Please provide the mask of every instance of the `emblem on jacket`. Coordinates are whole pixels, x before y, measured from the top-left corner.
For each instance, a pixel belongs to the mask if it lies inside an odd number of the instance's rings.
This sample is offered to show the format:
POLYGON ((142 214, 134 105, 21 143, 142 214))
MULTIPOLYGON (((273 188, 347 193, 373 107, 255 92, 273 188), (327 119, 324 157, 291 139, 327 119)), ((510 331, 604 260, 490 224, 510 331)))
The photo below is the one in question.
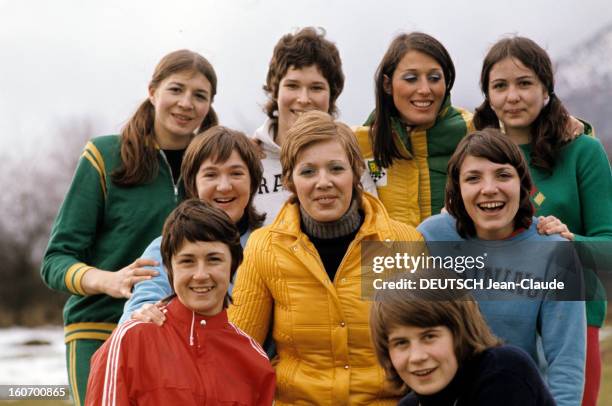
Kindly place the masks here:
POLYGON ((376 164, 375 160, 366 160, 366 166, 369 172, 372 179, 377 186, 387 186, 387 174, 384 168, 381 167, 376 164))

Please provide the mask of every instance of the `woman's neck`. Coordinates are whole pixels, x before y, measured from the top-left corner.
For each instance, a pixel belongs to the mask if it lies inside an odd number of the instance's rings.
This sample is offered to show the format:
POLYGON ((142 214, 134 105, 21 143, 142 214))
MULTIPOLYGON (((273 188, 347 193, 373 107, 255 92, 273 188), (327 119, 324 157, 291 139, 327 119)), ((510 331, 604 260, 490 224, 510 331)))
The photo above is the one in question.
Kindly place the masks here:
POLYGON ((506 135, 509 136, 512 141, 517 145, 529 144, 531 139, 530 128, 529 127, 525 128, 514 128, 505 130, 506 135))
POLYGON ((362 218, 359 212, 358 202, 354 199, 345 214, 336 221, 328 222, 320 222, 312 218, 300 205, 301 225, 303 230, 308 236, 324 239, 330 239, 342 237, 350 234, 356 231, 361 226, 362 218))
POLYGON ((154 130, 155 132, 155 140, 160 148, 166 150, 177 150, 186 149, 191 139, 191 136, 179 136, 170 134, 164 130, 160 129, 155 126, 154 130))

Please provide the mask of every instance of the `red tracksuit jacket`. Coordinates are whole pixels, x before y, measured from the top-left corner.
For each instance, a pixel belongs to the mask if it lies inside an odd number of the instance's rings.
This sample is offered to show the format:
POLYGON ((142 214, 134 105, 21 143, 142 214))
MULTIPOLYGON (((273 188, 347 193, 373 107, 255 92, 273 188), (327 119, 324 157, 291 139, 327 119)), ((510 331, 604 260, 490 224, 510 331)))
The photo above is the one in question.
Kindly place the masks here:
POLYGON ((211 317, 205 317, 194 313, 175 298, 167 306, 166 323, 161 327, 149 322, 129 321, 118 326, 111 336, 93 356, 87 390, 86 405, 101 405, 105 406, 126 405, 272 405, 275 388, 275 374, 264 351, 254 340, 228 321, 226 311, 211 317))

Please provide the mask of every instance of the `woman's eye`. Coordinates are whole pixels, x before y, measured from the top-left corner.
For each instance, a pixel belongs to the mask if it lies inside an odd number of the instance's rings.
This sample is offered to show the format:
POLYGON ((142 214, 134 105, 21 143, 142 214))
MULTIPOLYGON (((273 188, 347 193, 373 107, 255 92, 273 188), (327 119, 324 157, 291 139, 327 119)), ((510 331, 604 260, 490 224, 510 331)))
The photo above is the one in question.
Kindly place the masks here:
POLYGON ((469 176, 465 178, 464 181, 468 183, 473 183, 478 181, 478 177, 476 176, 469 176))
POLYGON ((196 94, 196 98, 198 98, 200 100, 204 101, 208 101, 208 97, 206 95, 202 94, 196 94))
POLYGON ((345 169, 345 167, 341 166, 333 166, 331 169, 332 172, 336 173, 343 172, 345 169))
POLYGON ((432 333, 431 334, 427 334, 423 336, 423 339, 426 341, 431 341, 435 339, 436 337, 436 335, 432 333))
POLYGON ((442 78, 443 77, 439 74, 432 74, 427 78, 432 82, 439 82, 442 78))
POLYGON ((297 89, 299 86, 295 83, 286 83, 284 86, 290 89, 297 89))
POLYGON ((498 83, 494 83, 492 87, 494 88, 492 89, 501 89, 505 87, 505 83, 497 82, 498 83))
POLYGON ((310 176, 314 174, 314 170, 309 168, 305 168, 300 170, 299 173, 302 176, 310 176))
POLYGON ((531 85, 532 83, 531 81, 527 80, 522 80, 524 81, 520 81, 519 84, 522 87, 527 87, 531 85))
POLYGON ((415 75, 406 75, 401 78, 405 81, 410 82, 415 82, 417 80, 417 76, 415 75))
POLYGON ((216 177, 216 173, 214 172, 205 172, 202 176, 207 179, 215 178, 216 177))
POLYGON ((245 176, 245 173, 241 171, 236 171, 238 172, 233 172, 230 174, 232 177, 236 177, 237 178, 245 176))

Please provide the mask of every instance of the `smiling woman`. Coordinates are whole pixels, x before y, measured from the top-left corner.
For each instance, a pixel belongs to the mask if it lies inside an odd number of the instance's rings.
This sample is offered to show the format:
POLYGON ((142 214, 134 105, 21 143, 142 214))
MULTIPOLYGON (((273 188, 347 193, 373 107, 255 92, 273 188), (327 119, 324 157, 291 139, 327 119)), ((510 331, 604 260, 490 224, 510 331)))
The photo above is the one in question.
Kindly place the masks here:
POLYGON ((399 402, 399 406, 484 406, 493 404, 503 406, 547 406, 555 404, 532 360, 520 349, 510 346, 500 346, 500 342, 491 332, 482 316, 476 303, 468 297, 456 299, 447 293, 435 293, 436 297, 420 297, 419 293, 391 289, 377 291, 370 313, 370 330, 378 359, 385 370, 388 379, 394 386, 412 391, 399 402))
POLYGON ((161 248, 163 260, 174 295, 164 309, 169 317, 163 329, 151 323, 130 321, 118 327, 108 341, 97 351, 92 360, 92 372, 88 384, 87 405, 164 405, 175 404, 186 405, 221 404, 267 406, 272 405, 275 386, 274 372, 263 350, 249 337, 228 321, 226 309, 230 302, 227 286, 242 260, 242 249, 238 230, 226 213, 197 199, 190 199, 178 206, 169 216, 164 225, 161 248))
POLYGON ((216 93, 217 80, 213 67, 203 56, 188 50, 179 50, 166 55, 157 65, 148 87, 149 94, 122 130, 121 135, 97 137, 87 143, 64 201, 55 220, 41 269, 42 278, 49 287, 71 294, 64 308, 65 338, 69 381, 74 402, 78 406, 84 401, 91 356, 109 336, 118 321, 125 299, 130 297, 133 284, 153 277, 157 272, 145 267, 156 265, 155 261, 138 257, 148 242, 159 235, 166 215, 184 198, 179 169, 184 151, 196 133, 217 124, 217 117, 211 105, 216 93))
POLYGON ((271 327, 278 354, 274 362, 279 382, 275 405, 311 404, 326 405, 348 404, 353 405, 395 405, 400 395, 388 388, 376 363, 367 328, 369 303, 361 294, 361 245, 363 241, 416 241, 422 239, 413 227, 391 220, 379 200, 361 190, 360 177, 363 170, 363 160, 351 129, 342 123, 335 122, 329 114, 317 110, 303 113, 288 132, 281 151, 282 172, 285 186, 293 195, 282 208, 273 223, 253 232, 245 251, 245 261, 238 274, 234 291, 234 305, 230 307, 230 319, 261 343, 271 327))
MULTIPOLYGON (((530 194, 532 183, 527 164, 518 146, 497 130, 486 129, 471 133, 460 142, 448 165, 448 177, 446 189, 446 206, 449 212, 428 218, 418 227, 427 241, 467 241, 480 252, 489 252, 486 267, 494 272, 501 268, 508 275, 527 275, 547 281, 547 275, 556 275, 562 267, 576 274, 581 269, 573 262, 565 262, 572 250, 558 242, 567 241, 558 235, 545 236, 537 233, 538 220, 534 217, 530 194), (526 247, 537 247, 530 256, 526 247)), ((548 295, 537 295, 531 300, 520 296, 519 290, 509 292, 509 296, 488 296, 484 291, 475 291, 474 295, 493 333, 510 344, 515 345, 526 351, 546 374, 548 386, 558 405, 576 405, 580 403, 584 379, 585 363, 586 322, 583 301, 562 301, 548 295)))
MULTIPOLYGON (((262 177, 262 165, 256 155, 255 148, 244 134, 221 126, 215 126, 194 138, 186 152, 181 170, 187 197, 196 197, 224 211, 237 226, 241 236, 241 243, 245 244, 252 230, 260 226, 265 216, 258 213, 253 206, 253 199, 259 187, 262 177)), ((161 325, 165 319, 164 314, 152 304, 164 299, 172 293, 171 283, 161 264, 161 236, 152 241, 143 253, 141 257, 154 259, 157 264, 152 268, 157 271, 156 275, 135 285, 131 298, 126 302, 120 322, 125 322, 131 317, 146 321, 154 321, 161 325)), ((233 286, 232 279, 228 288, 230 293, 233 286)))

